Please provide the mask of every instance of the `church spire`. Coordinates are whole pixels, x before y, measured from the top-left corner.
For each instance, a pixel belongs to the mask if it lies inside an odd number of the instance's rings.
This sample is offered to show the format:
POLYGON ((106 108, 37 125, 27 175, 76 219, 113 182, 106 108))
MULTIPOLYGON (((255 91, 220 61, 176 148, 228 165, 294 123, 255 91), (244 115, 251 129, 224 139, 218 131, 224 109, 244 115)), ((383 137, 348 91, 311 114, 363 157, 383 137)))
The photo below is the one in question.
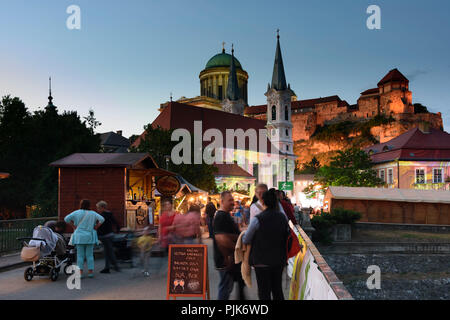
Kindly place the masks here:
POLYGON ((226 97, 227 98, 232 101, 236 101, 240 98, 239 94, 239 90, 237 77, 234 59, 234 49, 232 44, 232 55, 231 59, 230 68, 228 79, 228 84, 227 88, 226 97))
POLYGON ((272 88, 279 91, 288 89, 287 88, 285 75, 282 57, 280 46, 279 35, 279 29, 277 29, 277 44, 274 64, 272 80, 271 87, 272 88))
POLYGON ((52 101, 53 99, 51 91, 51 77, 49 77, 49 91, 48 104, 45 109, 50 110, 56 110, 56 106, 54 106, 52 101))

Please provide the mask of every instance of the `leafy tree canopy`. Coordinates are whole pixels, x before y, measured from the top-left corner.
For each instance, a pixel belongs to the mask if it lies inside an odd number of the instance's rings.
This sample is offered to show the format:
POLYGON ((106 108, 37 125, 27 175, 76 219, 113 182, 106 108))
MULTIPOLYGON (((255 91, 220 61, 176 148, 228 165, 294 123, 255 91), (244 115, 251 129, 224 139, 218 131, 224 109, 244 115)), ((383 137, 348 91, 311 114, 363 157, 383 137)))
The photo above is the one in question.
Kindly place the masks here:
POLYGON ((370 160, 370 156, 365 152, 359 149, 352 148, 344 151, 340 150, 336 156, 332 158, 330 165, 321 167, 318 171, 315 177, 315 183, 307 187, 305 191, 310 197, 314 196, 316 192, 320 192, 324 193, 329 186, 369 187, 375 187, 384 185, 384 181, 377 177, 376 171, 372 169, 372 165, 370 160))
POLYGON ((5 171, 11 173, 11 177, 0 181, 1 190, 0 195, 0 207, 8 208, 16 212, 24 212, 26 206, 36 206, 37 215, 53 216, 57 214, 57 169, 49 166, 51 162, 77 152, 98 152, 100 144, 99 137, 94 135, 92 129, 86 126, 86 122, 82 121, 76 111, 65 112, 60 115, 55 108, 47 108, 43 111, 29 112, 24 103, 17 97, 4 96, 0 104, 0 171, 5 171))
POLYGON ((296 173, 301 174, 316 174, 320 168, 321 166, 320 161, 318 161, 316 157, 313 157, 311 161, 301 164, 299 164, 297 165, 298 169, 296 173))

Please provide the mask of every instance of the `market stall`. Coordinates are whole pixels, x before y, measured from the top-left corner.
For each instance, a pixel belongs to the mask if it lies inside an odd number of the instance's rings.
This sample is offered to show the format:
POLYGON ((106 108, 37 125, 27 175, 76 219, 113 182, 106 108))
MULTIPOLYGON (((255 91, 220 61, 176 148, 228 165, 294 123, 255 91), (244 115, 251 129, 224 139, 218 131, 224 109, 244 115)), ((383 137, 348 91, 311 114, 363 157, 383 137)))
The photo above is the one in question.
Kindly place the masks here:
MULTIPOLYGON (((160 169, 150 155, 145 153, 76 153, 51 163, 50 166, 58 167, 58 217, 62 219, 71 212, 78 209, 80 200, 88 198, 91 202, 91 209, 95 210, 95 204, 102 199, 108 203, 108 209, 113 213, 115 218, 122 227, 126 227, 132 230, 140 229, 148 225, 155 225, 155 193, 157 180, 163 177, 176 176, 171 172, 160 169)), ((175 187, 168 184, 168 188, 175 187)))

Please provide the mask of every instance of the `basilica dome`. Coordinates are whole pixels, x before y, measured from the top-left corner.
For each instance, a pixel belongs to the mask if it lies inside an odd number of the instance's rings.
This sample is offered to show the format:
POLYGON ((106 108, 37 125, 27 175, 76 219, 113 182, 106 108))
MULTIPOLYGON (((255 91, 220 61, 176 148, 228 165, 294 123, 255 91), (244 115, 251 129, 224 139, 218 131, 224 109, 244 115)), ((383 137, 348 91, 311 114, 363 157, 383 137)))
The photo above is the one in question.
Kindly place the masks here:
MULTIPOLYGON (((217 54, 210 59, 207 63, 205 67, 205 69, 207 69, 219 67, 225 67, 229 68, 231 63, 231 60, 232 56, 227 53, 224 52, 217 54)), ((235 68, 243 70, 242 69, 242 67, 239 61, 234 57, 235 68)))

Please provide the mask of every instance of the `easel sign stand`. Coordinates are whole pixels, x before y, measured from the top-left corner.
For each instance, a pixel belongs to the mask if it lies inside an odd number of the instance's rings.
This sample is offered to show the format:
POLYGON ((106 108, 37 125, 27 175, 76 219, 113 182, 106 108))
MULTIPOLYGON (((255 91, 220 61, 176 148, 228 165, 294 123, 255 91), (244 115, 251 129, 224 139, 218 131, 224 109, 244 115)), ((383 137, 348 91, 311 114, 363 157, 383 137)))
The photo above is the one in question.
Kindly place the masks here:
POLYGON ((201 297, 205 300, 210 300, 209 274, 208 265, 207 245, 199 244, 190 244, 188 245, 169 245, 168 264, 167 287, 167 292, 166 299, 170 301, 170 298, 176 299, 178 297, 201 297))

